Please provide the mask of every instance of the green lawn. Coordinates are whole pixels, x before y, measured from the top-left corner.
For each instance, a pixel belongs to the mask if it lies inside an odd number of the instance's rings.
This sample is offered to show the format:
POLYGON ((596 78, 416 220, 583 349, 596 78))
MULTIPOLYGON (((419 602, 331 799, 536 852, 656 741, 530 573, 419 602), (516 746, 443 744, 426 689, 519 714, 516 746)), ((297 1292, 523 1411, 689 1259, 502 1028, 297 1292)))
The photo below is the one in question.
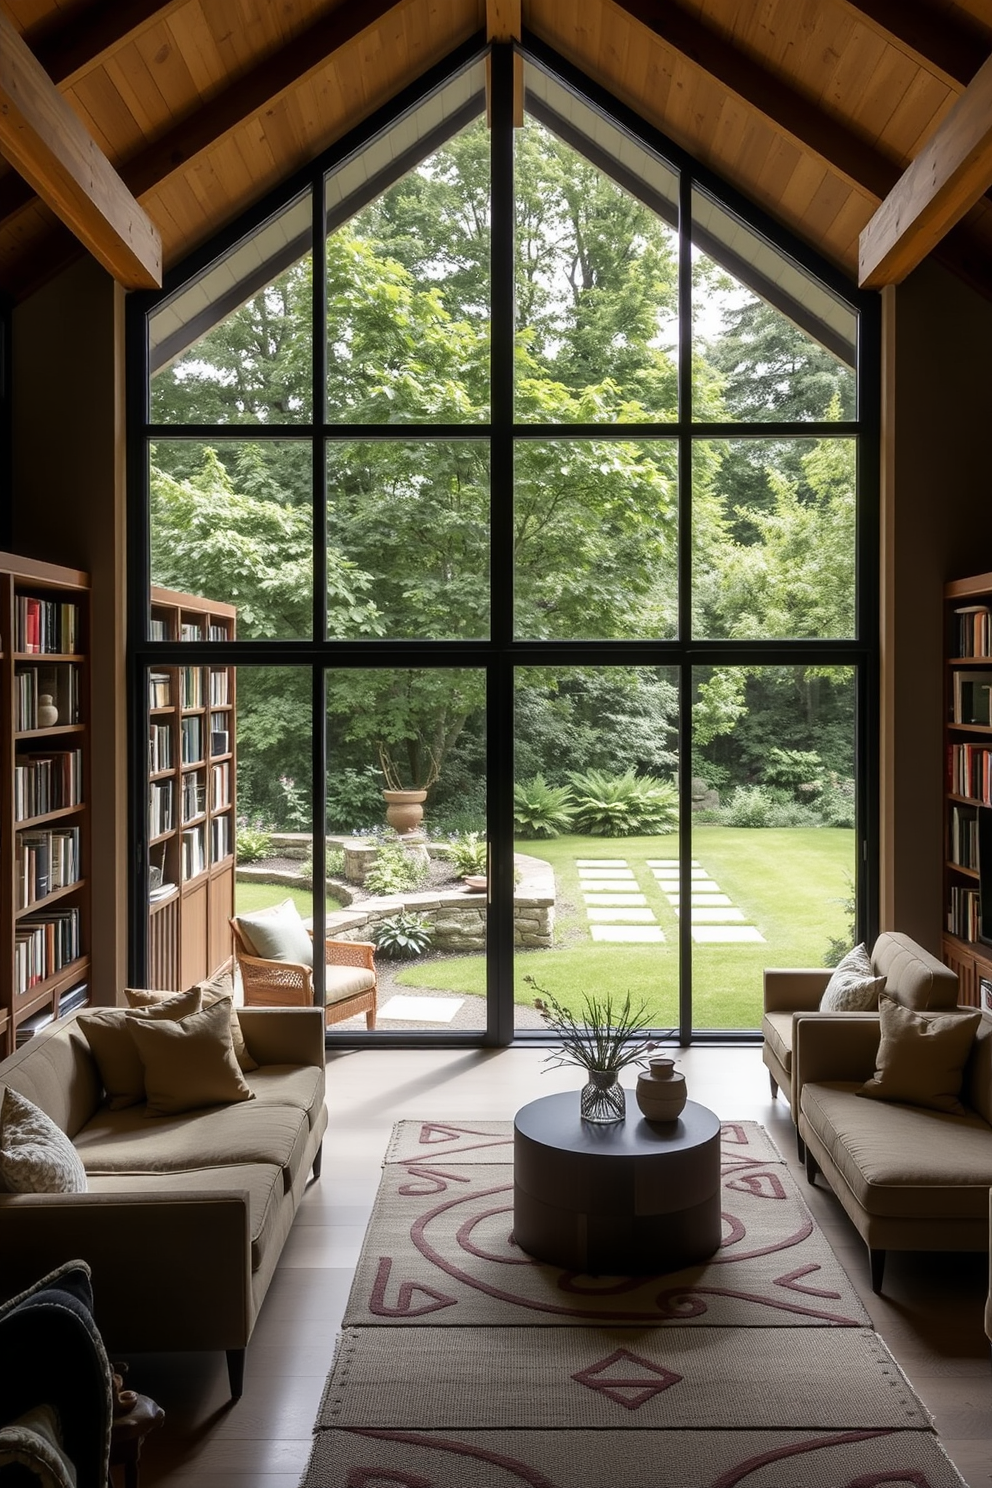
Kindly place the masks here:
MULTIPOLYGON (((694 1026, 713 1029, 756 1028, 760 1021, 764 966, 822 966, 828 940, 847 934, 844 905, 854 867, 854 832, 828 828, 744 829, 701 825, 693 829, 693 855, 764 937, 764 943, 693 945, 694 1026)), ((531 1002, 534 992, 521 981, 527 972, 563 1003, 574 1003, 583 991, 630 993, 635 1002, 646 1001, 657 1027, 677 1025, 678 954, 676 916, 647 866, 647 858, 676 858, 679 840, 673 836, 617 839, 562 837, 547 843, 518 842, 518 850, 551 862, 557 883, 556 946, 553 951, 517 953, 516 1001, 531 1002), (589 936, 576 866, 578 858, 622 858, 636 873, 638 891, 644 893, 667 939, 661 944, 594 943, 589 936)), ((404 985, 485 995, 485 965, 483 956, 464 956, 412 965, 399 977, 404 985)))
MULTIPOLYGON (((302 916, 308 917, 313 915, 313 897, 312 890, 277 884, 237 881, 235 889, 236 913, 241 914, 260 910, 282 902, 287 898, 292 898, 302 916)), ((328 895, 327 902, 328 912, 342 907, 338 901, 328 895)))

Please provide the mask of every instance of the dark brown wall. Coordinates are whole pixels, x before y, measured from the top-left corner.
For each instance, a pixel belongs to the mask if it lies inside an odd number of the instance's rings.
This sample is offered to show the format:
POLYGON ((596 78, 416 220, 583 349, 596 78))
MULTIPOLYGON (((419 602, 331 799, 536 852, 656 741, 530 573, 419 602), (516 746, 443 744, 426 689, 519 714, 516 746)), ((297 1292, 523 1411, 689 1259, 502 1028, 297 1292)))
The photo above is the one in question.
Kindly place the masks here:
POLYGON ((946 580, 992 569, 992 377, 992 305, 932 263, 926 263, 902 285, 885 292, 884 341, 882 516, 882 795, 881 928, 903 930, 937 953, 942 925, 943 654, 942 587, 946 580))
POLYGON ((89 571, 92 584, 91 639, 91 793, 93 949, 93 992, 96 1002, 114 1002, 124 984, 126 969, 126 876, 127 870, 125 677, 124 426, 124 293, 94 261, 85 258, 15 309, 13 323, 13 551, 89 571))

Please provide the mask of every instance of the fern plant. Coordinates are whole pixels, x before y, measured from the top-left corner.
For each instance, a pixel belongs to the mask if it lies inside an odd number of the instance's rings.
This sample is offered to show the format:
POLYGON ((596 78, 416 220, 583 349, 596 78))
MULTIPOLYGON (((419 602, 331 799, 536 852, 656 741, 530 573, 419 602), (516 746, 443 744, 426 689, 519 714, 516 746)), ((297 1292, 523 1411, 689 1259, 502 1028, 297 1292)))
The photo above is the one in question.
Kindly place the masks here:
POLYGON ((483 875, 487 872, 488 858, 488 845, 485 839, 481 839, 478 830, 455 835, 444 849, 445 856, 453 865, 458 875, 483 875))
POLYGON ((554 838, 571 829, 573 821, 572 794, 568 786, 551 786, 542 775, 538 774, 526 782, 518 782, 514 788, 514 820, 517 833, 523 838, 554 838))
POLYGON ((651 776, 637 776, 631 769, 620 775, 610 775, 603 770, 590 769, 571 774, 575 826, 578 831, 594 835, 613 837, 654 834, 668 831, 678 823, 678 793, 674 783, 651 776))

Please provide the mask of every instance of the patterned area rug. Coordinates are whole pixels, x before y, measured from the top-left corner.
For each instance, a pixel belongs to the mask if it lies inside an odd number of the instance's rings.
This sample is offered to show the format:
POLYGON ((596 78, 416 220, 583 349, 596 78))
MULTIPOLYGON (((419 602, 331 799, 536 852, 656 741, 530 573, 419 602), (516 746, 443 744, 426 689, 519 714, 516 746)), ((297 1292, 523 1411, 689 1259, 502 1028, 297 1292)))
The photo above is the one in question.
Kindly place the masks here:
POLYGON ((964 1488, 932 1430, 931 1419, 879 1336, 765 1131, 754 1123, 724 1123, 721 1134, 723 1242, 714 1258, 676 1273, 631 1277, 581 1276, 532 1260, 512 1239, 512 1123, 402 1122, 395 1128, 315 1431, 314 1447, 302 1488, 512 1488, 864 1488, 964 1488))

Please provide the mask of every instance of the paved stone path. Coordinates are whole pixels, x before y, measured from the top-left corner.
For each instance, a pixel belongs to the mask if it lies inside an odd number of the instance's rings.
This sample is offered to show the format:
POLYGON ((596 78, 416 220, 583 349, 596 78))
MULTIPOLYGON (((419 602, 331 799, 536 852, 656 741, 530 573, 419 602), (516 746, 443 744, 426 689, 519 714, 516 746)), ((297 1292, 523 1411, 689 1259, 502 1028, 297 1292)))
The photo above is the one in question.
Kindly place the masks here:
MULTIPOLYGON (((665 936, 637 883, 636 875, 624 858, 577 859, 576 863, 592 939, 599 941, 626 942, 663 942, 665 936)), ((690 914, 692 939, 697 943, 764 942, 764 938, 755 926, 746 923, 747 916, 721 889, 697 860, 692 860, 690 871, 691 885, 690 914)), ((674 859, 648 859, 647 865, 671 905, 676 916, 680 914, 679 862, 674 859)))

